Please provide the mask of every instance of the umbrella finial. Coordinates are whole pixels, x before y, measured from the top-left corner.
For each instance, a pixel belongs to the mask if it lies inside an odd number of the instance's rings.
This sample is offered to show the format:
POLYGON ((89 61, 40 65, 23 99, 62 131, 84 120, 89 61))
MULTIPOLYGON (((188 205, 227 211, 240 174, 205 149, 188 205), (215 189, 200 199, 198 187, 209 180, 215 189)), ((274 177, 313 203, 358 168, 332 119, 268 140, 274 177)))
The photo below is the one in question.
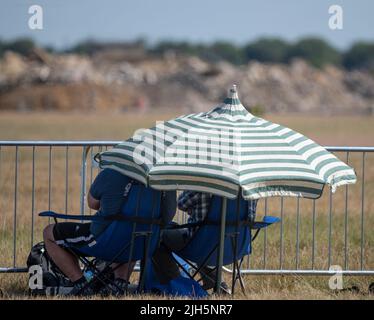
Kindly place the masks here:
POLYGON ((231 99, 238 99, 237 88, 236 84, 233 84, 231 89, 230 90, 228 97, 231 99))

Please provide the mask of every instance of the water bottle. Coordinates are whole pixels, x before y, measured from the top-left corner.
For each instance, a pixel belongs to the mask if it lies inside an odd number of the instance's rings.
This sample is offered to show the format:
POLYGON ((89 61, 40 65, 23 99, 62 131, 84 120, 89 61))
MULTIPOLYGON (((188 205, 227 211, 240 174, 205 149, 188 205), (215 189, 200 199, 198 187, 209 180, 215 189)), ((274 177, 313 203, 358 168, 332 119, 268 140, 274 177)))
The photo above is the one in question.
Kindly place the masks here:
POLYGON ((94 275, 92 271, 90 270, 86 270, 84 273, 84 277, 86 278, 87 282, 89 282, 93 279, 94 275))

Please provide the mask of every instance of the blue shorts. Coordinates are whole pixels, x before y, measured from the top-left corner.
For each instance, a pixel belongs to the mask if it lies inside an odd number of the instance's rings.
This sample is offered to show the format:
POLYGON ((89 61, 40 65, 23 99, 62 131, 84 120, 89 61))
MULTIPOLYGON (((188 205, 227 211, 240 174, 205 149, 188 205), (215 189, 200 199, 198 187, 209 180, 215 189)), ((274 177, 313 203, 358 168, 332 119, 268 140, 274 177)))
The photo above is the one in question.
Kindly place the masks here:
POLYGON ((94 245, 96 243, 94 235, 90 231, 91 223, 83 223, 65 222, 61 222, 63 223, 58 223, 54 225, 53 232, 54 240, 55 238, 55 243, 61 246, 66 247, 79 247, 87 245, 90 246, 94 245))

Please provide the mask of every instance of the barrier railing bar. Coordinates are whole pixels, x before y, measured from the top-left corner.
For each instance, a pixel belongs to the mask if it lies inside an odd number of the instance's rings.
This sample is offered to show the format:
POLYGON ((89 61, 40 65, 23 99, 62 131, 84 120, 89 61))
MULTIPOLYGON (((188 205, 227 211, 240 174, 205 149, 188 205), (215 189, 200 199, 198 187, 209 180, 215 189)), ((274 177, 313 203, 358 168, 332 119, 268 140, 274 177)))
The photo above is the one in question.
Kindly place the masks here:
MULTIPOLYGON (((103 146, 98 146, 99 150, 98 152, 101 153, 103 150, 103 146)), ((102 168, 101 170, 100 166, 98 171, 101 172, 102 168)))
POLYGON ((330 188, 329 190, 329 213, 328 232, 328 267, 332 266, 331 265, 331 255, 332 229, 332 192, 330 188))
POLYGON ((69 213, 68 212, 68 199, 69 181, 69 146, 66 146, 65 151, 65 214, 69 213))
POLYGON ((297 209, 296 226, 296 262, 296 269, 299 269, 299 251, 300 247, 299 242, 299 233, 300 215, 300 199, 298 196, 297 201, 297 209))
POLYGON ((35 205, 35 148, 37 147, 33 146, 32 153, 32 195, 31 214, 31 244, 30 249, 33 245, 34 241, 34 223, 35 205))
POLYGON ((366 153, 364 152, 363 151, 362 158, 362 183, 361 188, 362 192, 361 199, 361 245, 360 260, 360 264, 361 270, 363 270, 364 262, 364 242, 365 238, 364 233, 364 214, 365 186, 364 181, 365 183, 365 157, 366 153))
POLYGON ((48 167, 48 210, 51 210, 51 200, 52 176, 52 146, 50 146, 49 149, 48 167))
MULTIPOLYGON (((75 141, 77 140, 62 140, 58 141, 42 140, 38 141, 20 140, 15 140, 11 141, 7 140, 0 140, 0 145, 3 146, 65 146, 78 146, 85 147, 99 146, 106 147, 113 146, 123 141, 119 140, 110 140, 106 141, 90 140, 84 141, 86 140, 75 141)), ((345 146, 324 146, 324 148, 331 152, 374 152, 374 147, 366 146, 353 146, 349 147, 345 146)))
POLYGON ((15 155, 15 161, 14 190, 14 206, 13 227, 13 267, 16 267, 16 238, 17 218, 17 204, 18 196, 17 198, 18 192, 18 164, 19 152, 19 148, 20 147, 16 146, 15 155))
POLYGON ((90 146, 84 146, 82 149, 82 154, 81 173, 81 192, 80 207, 80 211, 83 216, 85 213, 85 208, 86 188, 86 164, 87 164, 86 160, 88 152, 90 148, 90 146))
POLYGON ((247 264, 247 269, 250 269, 250 255, 248 255, 246 256, 247 264))
MULTIPOLYGON (((52 183, 52 146, 49 146, 48 166, 48 210, 51 210, 51 201, 52 183)), ((48 221, 49 225, 51 223, 51 219, 49 216, 48 221)))
MULTIPOLYGON (((260 275, 293 275, 316 276, 332 276, 338 274, 349 276, 374 276, 374 270, 344 270, 340 271, 332 270, 291 270, 293 269, 288 270, 284 269, 271 269, 267 270, 257 269, 247 270, 241 270, 241 274, 260 275)), ((223 267, 223 270, 230 273, 233 271, 227 267, 223 267)))
MULTIPOLYGON (((89 182, 90 180, 90 185, 92 184, 93 176, 93 170, 92 161, 90 161, 90 175, 89 182)), ((90 148, 90 159, 94 158, 93 157, 93 148, 90 148)), ((89 207, 89 211, 90 215, 92 213, 92 209, 90 208, 89 207)))
MULTIPOLYGON (((346 185, 345 188, 345 209, 344 216, 345 214, 344 229, 344 269, 347 270, 348 268, 348 185, 346 185)), ((347 152, 346 155, 346 163, 348 166, 349 162, 349 152, 347 152)))
POLYGON ((101 146, 105 147, 106 146, 113 146, 123 141, 97 141, 93 140, 89 141, 70 141, 66 140, 56 141, 34 141, 20 140, 8 141, 0 140, 0 145, 5 146, 48 146, 46 147, 52 146, 54 147, 59 146, 82 147, 101 146))
POLYGON ((317 200, 313 199, 312 210, 312 265, 311 267, 314 271, 315 265, 315 249, 316 239, 315 234, 316 216, 316 201, 317 200))
POLYGON ((283 269, 283 233, 284 215, 284 199, 283 196, 280 200, 281 204, 281 213, 280 230, 280 258, 279 256, 280 264, 280 269, 283 269))
MULTIPOLYGON (((265 227, 264 232, 264 241, 263 258, 263 269, 266 269, 267 247, 267 230, 265 227)), ((269 199, 265 198, 265 202, 264 206, 265 216, 269 215, 268 214, 268 200, 269 199)))

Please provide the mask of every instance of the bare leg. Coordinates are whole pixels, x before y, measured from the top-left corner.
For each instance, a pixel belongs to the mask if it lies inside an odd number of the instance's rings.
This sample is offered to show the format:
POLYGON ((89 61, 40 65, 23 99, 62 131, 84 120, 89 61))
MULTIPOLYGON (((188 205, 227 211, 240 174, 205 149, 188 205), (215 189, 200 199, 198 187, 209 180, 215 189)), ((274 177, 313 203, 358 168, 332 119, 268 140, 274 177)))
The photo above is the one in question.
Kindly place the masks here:
POLYGON ((81 278, 83 275, 79 265, 78 259, 72 254, 66 250, 56 244, 53 234, 53 230, 54 224, 50 224, 44 229, 43 236, 46 249, 49 255, 56 264, 65 275, 73 282, 81 278))
MULTIPOLYGON (((132 273, 135 266, 136 262, 129 262, 131 263, 127 263, 123 264, 113 271, 116 279, 119 278, 128 281, 132 273)), ((114 263, 113 265, 114 269, 118 264, 114 263)))

